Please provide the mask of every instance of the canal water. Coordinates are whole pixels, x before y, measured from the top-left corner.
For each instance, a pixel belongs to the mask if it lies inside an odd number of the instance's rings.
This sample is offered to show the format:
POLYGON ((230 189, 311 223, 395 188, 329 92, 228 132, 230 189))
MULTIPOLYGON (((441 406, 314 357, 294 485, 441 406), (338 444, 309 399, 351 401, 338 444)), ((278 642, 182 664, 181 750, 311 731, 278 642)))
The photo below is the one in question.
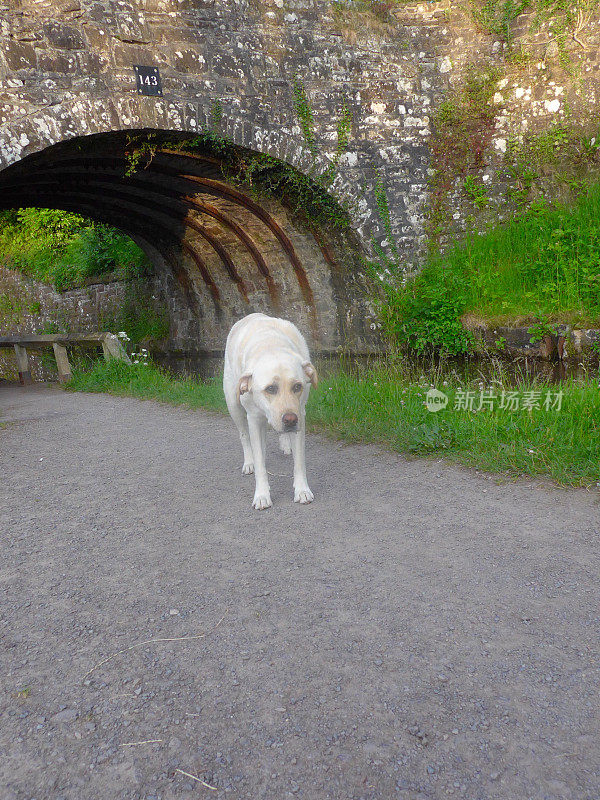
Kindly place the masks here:
MULTIPOLYGON (((555 385, 572 380, 585 382, 598 379, 598 364, 573 361, 558 361, 554 363, 526 356, 502 359, 479 356, 464 358, 453 357, 387 356, 380 354, 367 354, 332 353, 313 357, 320 375, 330 374, 343 370, 352 374, 362 374, 373 371, 391 372, 410 380, 418 381, 422 378, 433 384, 450 378, 466 384, 479 381, 488 385, 492 383, 501 384, 507 388, 533 382, 545 385, 555 385)), ((152 352, 152 359, 175 375, 193 375, 206 379, 221 373, 223 361, 222 354, 213 352, 193 354, 163 353, 152 352)))

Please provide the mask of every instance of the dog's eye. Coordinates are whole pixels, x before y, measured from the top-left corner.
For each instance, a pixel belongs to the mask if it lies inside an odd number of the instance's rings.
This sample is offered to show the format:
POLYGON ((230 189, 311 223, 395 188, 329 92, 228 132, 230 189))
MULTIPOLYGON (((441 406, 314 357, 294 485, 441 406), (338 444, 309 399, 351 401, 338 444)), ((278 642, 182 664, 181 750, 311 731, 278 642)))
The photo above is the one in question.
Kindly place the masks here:
POLYGON ((266 392, 273 395, 277 394, 278 390, 277 386, 273 384, 270 385, 269 385, 265 388, 265 392, 266 392))
POLYGON ((295 393, 299 393, 302 391, 303 387, 302 383, 298 382, 292 386, 292 391, 295 393))

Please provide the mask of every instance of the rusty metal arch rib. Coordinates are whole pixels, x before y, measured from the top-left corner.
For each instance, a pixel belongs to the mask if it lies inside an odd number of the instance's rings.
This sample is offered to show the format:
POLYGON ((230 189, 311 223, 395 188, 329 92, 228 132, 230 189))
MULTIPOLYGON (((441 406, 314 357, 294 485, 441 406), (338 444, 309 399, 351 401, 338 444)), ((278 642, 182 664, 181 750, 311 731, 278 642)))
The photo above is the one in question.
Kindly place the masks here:
MULTIPOLYGON (((304 269, 289 238, 268 212, 241 192, 211 178, 205 178, 188 174, 178 173, 172 176, 195 183, 203 187, 203 191, 238 203, 252 212, 268 227, 280 243, 287 255, 297 276, 298 282, 304 298, 312 309, 314 305, 314 300, 311 288, 304 269)), ((172 173, 169 168, 150 165, 153 171, 172 173)))

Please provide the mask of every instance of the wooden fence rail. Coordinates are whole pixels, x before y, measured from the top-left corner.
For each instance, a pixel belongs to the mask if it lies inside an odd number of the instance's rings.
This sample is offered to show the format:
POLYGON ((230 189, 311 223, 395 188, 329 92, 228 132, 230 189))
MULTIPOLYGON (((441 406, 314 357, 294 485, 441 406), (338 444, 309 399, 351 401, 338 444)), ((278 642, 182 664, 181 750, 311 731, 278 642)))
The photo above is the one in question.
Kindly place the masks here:
POLYGON ((110 333, 90 333, 88 334, 68 334, 27 335, 0 337, 0 348, 14 348, 18 366, 20 382, 24 385, 32 384, 32 380, 27 350, 41 350, 45 348, 53 348, 58 370, 59 381, 64 382, 68 381, 72 375, 67 350, 68 346, 97 347, 101 346, 106 360, 114 358, 132 363, 117 336, 110 333))

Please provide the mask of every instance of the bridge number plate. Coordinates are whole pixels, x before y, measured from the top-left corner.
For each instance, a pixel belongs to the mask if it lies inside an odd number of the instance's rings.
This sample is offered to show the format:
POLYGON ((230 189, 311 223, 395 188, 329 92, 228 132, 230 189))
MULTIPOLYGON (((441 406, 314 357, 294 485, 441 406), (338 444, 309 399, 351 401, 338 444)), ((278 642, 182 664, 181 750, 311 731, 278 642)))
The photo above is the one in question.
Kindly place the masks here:
POLYGON ((159 69, 155 67, 142 66, 134 65, 134 71, 136 76, 137 88, 138 94, 149 96, 162 96, 162 87, 159 69))

